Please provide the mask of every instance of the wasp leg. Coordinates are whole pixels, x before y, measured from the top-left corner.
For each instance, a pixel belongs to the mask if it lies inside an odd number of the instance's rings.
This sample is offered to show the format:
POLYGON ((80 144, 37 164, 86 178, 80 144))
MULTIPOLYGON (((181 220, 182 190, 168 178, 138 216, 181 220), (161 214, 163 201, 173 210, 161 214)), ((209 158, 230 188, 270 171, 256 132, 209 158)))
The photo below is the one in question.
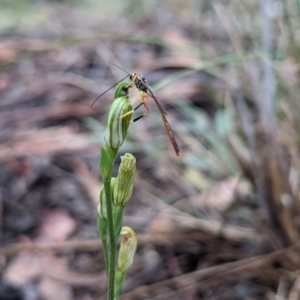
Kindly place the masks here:
MULTIPOLYGON (((137 110, 137 109, 143 105, 143 102, 141 102, 138 106, 124 114, 119 118, 124 118, 126 116, 131 114, 137 110)), ((138 101, 133 101, 136 102, 138 101)), ((138 100, 140 100, 139 98, 138 100)), ((133 103, 132 101, 131 103, 133 103)))
POLYGON ((137 117, 130 122, 135 122, 142 118, 149 113, 150 110, 143 97, 142 98, 142 102, 133 110, 136 110, 141 106, 143 105, 144 106, 146 110, 143 114, 138 117, 137 117))
POLYGON ((133 113, 135 110, 133 110, 135 109, 131 110, 121 116, 120 119, 121 119, 133 113))
POLYGON ((145 98, 148 98, 143 95, 141 97, 134 99, 136 100, 131 101, 131 103, 133 103, 141 100, 141 103, 138 105, 133 109, 129 111, 120 117, 120 118, 124 118, 124 117, 129 115, 136 111, 139 107, 140 108, 143 104, 146 109, 146 111, 143 115, 138 117, 131 121, 132 122, 134 122, 141 118, 148 113, 150 109, 149 108, 147 104, 145 102, 145 98))
MULTIPOLYGON (((141 106, 143 105, 143 102, 141 102, 138 106, 131 110, 126 113, 119 118, 121 119, 131 114, 135 111, 141 106)), ((141 99, 141 97, 137 97, 137 98, 131 101, 131 105, 132 104, 141 100, 144 101, 143 99, 143 95, 141 99)), ((139 90, 135 87, 137 86, 133 86, 132 91, 131 89, 130 94, 135 90, 139 90)), ((128 96, 123 96, 126 97, 128 96)))

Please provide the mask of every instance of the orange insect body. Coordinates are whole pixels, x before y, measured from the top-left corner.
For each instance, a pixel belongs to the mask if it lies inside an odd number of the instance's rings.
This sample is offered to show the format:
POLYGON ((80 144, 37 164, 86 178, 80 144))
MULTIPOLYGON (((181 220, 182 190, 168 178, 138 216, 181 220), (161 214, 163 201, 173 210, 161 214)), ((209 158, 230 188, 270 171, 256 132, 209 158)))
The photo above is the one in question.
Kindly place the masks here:
POLYGON ((123 80, 128 77, 136 89, 140 91, 141 95, 141 99, 142 101, 136 108, 122 116, 122 118, 132 113, 137 110, 140 106, 144 105, 146 112, 137 118, 133 119, 133 123, 145 116, 149 112, 149 108, 146 102, 147 98, 149 97, 153 99, 160 113, 166 130, 169 138, 171 142, 177 156, 180 156, 180 152, 179 147, 176 140, 171 128, 166 118, 167 112, 162 103, 158 99, 144 77, 139 75, 136 73, 130 73, 118 66, 113 63, 109 63, 129 74, 119 81, 95 99, 92 105, 93 106, 96 101, 103 95, 123 80))
MULTIPOLYGON (((174 135, 168 122, 166 117, 167 113, 162 103, 158 100, 156 96, 148 84, 145 78, 135 73, 134 73, 129 76, 131 81, 138 90, 141 91, 142 99, 142 103, 146 109, 148 114, 149 109, 146 103, 144 102, 146 101, 145 96, 148 96, 152 98, 155 102, 158 108, 160 113, 166 130, 170 140, 172 144, 176 154, 178 157, 180 154, 180 150, 174 135)), ((133 120, 134 122, 136 121, 145 115, 145 114, 133 120)), ((139 107, 140 106, 138 106, 135 110, 139 107)))

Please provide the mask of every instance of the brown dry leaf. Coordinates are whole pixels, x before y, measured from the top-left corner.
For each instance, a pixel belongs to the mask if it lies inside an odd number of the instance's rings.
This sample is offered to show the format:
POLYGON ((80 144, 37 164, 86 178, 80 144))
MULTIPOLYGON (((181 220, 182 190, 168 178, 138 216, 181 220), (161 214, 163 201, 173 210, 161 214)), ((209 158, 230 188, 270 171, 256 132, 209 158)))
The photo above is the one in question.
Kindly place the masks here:
POLYGON ((40 287, 40 292, 44 300, 52 300, 56 299, 63 300, 72 300, 73 298, 72 292, 70 286, 57 280, 53 279, 49 277, 45 277, 41 282, 40 287))
POLYGON ((54 209, 52 210, 48 210, 43 218, 43 222, 40 229, 39 234, 38 240, 45 242, 61 242, 66 240, 68 236, 74 232, 78 224, 76 222, 73 218, 63 210, 54 209))
POLYGON ((190 98, 194 95, 196 94, 197 95, 208 94, 208 92, 204 87, 200 85, 196 82, 192 83, 189 81, 181 80, 183 81, 179 81, 171 83, 161 91, 160 92, 160 96, 165 99, 170 99, 174 98, 174 95, 176 95, 180 94, 181 97, 189 99, 190 98))
POLYGON ((41 155, 45 154, 50 155, 50 153, 65 151, 72 151, 79 150, 91 147, 91 143, 87 136, 85 135, 74 132, 69 128, 66 127, 62 128, 57 127, 53 128, 41 129, 34 129, 21 132, 16 132, 11 138, 9 142, 0 144, 0 158, 4 158, 18 156, 26 154, 35 155, 41 155))
POLYGON ((66 258, 59 258, 53 255, 49 254, 44 255, 40 256, 40 263, 43 270, 42 279, 41 284, 39 288, 40 293, 44 299, 49 300, 59 299, 64 300, 71 300, 72 296, 71 289, 67 282, 59 280, 54 278, 58 277, 63 278, 65 274, 69 273, 67 265, 68 263, 66 258))
POLYGON ((63 278, 63 275, 68 274, 66 259, 57 257, 51 254, 44 254, 38 255, 34 253, 25 252, 18 256, 10 263, 3 276, 4 280, 11 284, 18 286, 25 286, 37 280, 41 280, 41 285, 37 286, 38 291, 34 291, 43 299, 50 300, 58 299, 65 300, 72 300, 71 289, 66 282, 51 278, 57 276, 63 278))
POLYGON ((85 164, 80 161, 75 161, 73 165, 74 165, 74 170, 77 175, 77 177, 80 182, 86 189, 90 197, 93 201, 95 205, 95 207, 97 207, 99 200, 99 189, 100 191, 101 182, 99 182, 99 179, 90 172, 86 164, 85 164))
POLYGON ((35 279, 39 277, 41 272, 41 268, 39 260, 39 257, 30 253, 22 253, 11 261, 4 274, 3 277, 4 280, 17 286, 22 286, 35 279))
POLYGON ((0 43, 0 63, 10 63, 15 61, 17 57, 19 51, 18 50, 13 43, 7 42, 4 42, 0 43))
POLYGON ((241 182, 238 178, 228 178, 220 182, 219 182, 208 191, 207 193, 197 197, 197 199, 193 199, 193 205, 202 208, 208 208, 215 209, 219 211, 224 211, 234 202, 235 198, 235 194, 238 193, 246 194, 248 190, 247 186, 245 182, 241 182))
POLYGON ((171 219, 166 218, 166 216, 164 215, 160 215, 160 216, 154 219, 151 224, 148 228, 148 232, 157 233, 164 233, 173 232, 174 230, 174 224, 171 219))
POLYGON ((0 77, 0 91, 3 91, 9 87, 11 83, 11 79, 9 75, 7 74, 1 74, 0 77))
MULTIPOLYGON (((171 30, 166 30, 164 33, 163 39, 168 42, 173 43, 179 46, 180 47, 182 47, 183 44, 185 48, 190 47, 192 48, 194 46, 192 41, 185 36, 181 31, 170 29, 171 30)), ((174 55, 182 55, 182 52, 180 51, 179 50, 177 54, 176 52, 178 51, 174 51, 174 55)))

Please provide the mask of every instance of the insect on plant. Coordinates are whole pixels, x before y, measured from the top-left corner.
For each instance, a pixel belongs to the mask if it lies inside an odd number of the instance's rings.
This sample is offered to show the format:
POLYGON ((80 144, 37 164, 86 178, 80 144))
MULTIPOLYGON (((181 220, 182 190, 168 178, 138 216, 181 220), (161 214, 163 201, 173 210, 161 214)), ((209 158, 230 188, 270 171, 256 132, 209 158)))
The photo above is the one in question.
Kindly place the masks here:
POLYGON ((164 125, 175 152, 178 157, 180 154, 180 150, 172 130, 167 119, 167 112, 162 103, 158 99, 144 77, 136 73, 130 73, 118 66, 112 63, 110 63, 123 71, 127 73, 127 75, 95 99, 91 106, 93 106, 96 101, 107 92, 114 87, 120 82, 128 77, 132 83, 135 89, 136 89, 140 92, 141 98, 136 100, 141 100, 141 103, 132 110, 121 116, 124 117, 132 113, 142 106, 146 109, 146 112, 132 120, 132 122, 136 122, 147 114, 150 110, 146 102, 149 97, 153 99, 161 115, 162 119, 164 125))

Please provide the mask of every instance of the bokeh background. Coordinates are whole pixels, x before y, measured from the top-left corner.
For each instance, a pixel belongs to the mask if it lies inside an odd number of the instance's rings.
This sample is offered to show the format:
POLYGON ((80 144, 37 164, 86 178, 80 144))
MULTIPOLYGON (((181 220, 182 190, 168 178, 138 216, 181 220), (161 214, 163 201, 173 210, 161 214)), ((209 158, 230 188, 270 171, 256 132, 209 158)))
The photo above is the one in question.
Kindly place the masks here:
POLYGON ((124 1, 0 0, 0 300, 88 300, 105 299, 106 281, 101 246, 96 226, 96 209, 101 181, 98 164, 107 112, 113 99, 113 89, 106 93, 91 107, 93 100, 127 74, 109 63, 113 62, 126 70, 144 75, 168 111, 168 118, 181 150, 181 157, 176 157, 154 102, 149 98, 150 114, 130 126, 127 139, 118 154, 130 152, 136 156, 138 169, 132 198, 126 207, 125 224, 137 231, 139 244, 136 256, 127 278, 121 299, 237 299, 295 300, 300 298, 299 256, 300 106, 300 2, 296 0, 251 0, 181 1, 177 0, 149 1, 128 0, 124 1))

